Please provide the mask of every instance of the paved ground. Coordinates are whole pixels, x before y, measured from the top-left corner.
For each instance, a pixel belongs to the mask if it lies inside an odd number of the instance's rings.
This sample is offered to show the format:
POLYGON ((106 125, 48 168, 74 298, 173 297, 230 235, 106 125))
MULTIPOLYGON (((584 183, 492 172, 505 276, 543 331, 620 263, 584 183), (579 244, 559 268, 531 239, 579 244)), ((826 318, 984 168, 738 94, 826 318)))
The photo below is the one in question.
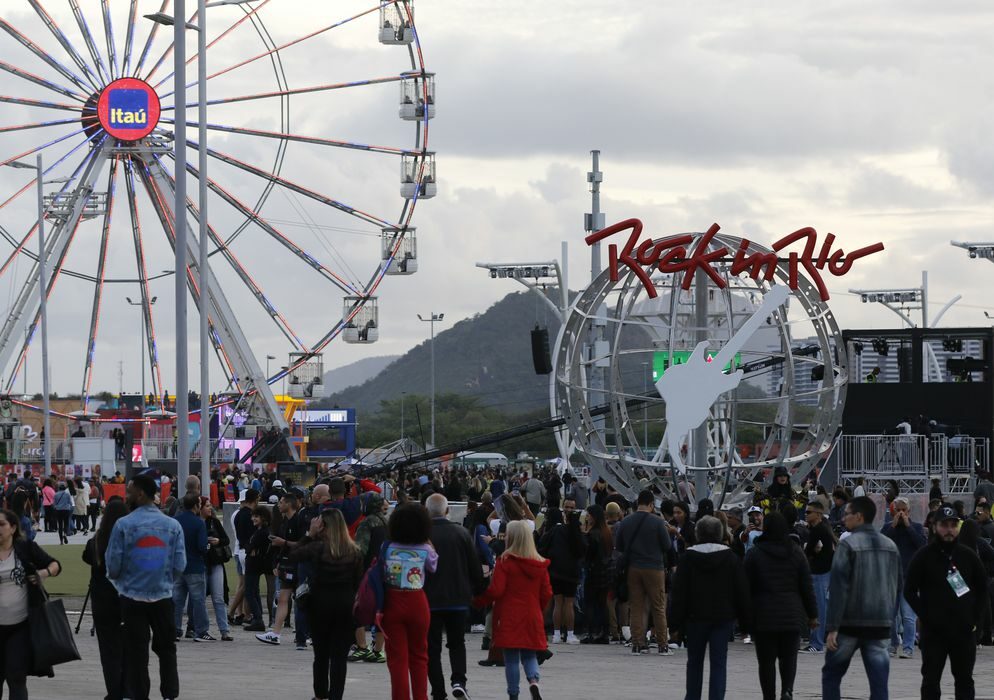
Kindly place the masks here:
MULTIPOLYGON (((310 673, 311 652, 297 652, 291 644, 273 648, 257 642, 252 634, 237 631, 233 643, 199 644, 185 639, 178 647, 183 699, 266 698, 284 700, 311 698, 310 673)), ((633 657, 625 647, 614 645, 607 647, 556 646, 556 656, 542 666, 544 697, 555 700, 643 698, 680 699, 683 695, 686 654, 680 650, 668 659, 657 655, 633 657)), ((55 679, 30 679, 29 686, 31 698, 71 699, 103 697, 103 685, 95 638, 88 634, 89 616, 77 640, 83 660, 57 669, 55 679)), ((759 694, 753 647, 736 643, 730 648, 728 697, 758 698, 759 694)), ((470 684, 473 700, 499 700, 507 697, 502 668, 479 668, 475 662, 486 655, 479 650, 480 635, 470 635, 470 684)), ((350 664, 346 698, 389 699, 389 683, 386 665, 350 664)), ((918 698, 919 660, 893 660, 891 670, 891 700, 918 698)), ((820 676, 821 656, 800 655, 795 698, 820 698, 820 676)), ((976 678, 978 698, 994 698, 994 674, 989 671, 994 660, 994 649, 985 648, 979 653, 976 678)), ((843 686, 843 697, 864 700, 869 692, 860 662, 856 660, 843 686)), ((947 695, 952 698, 951 680, 947 670, 947 695)), ((78 601, 70 600, 67 604, 70 610, 78 610, 78 601)), ((153 689, 157 688, 157 675, 153 668, 153 689)))

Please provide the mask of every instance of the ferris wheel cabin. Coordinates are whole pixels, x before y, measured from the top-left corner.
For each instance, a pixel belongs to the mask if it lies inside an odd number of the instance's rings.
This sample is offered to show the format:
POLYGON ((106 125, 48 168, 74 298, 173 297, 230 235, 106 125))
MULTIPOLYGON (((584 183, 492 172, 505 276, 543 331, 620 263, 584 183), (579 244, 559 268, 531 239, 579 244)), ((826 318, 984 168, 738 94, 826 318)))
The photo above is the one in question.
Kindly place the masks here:
POLYGON ((409 275, 415 273, 418 268, 416 231, 414 227, 404 229, 393 227, 382 229, 381 240, 382 259, 386 274, 391 275, 409 275), (397 236, 403 237, 398 246, 397 236), (396 246, 396 253, 393 252, 396 246))
POLYGON ((321 354, 313 354, 301 352, 291 352, 289 356, 287 380, 287 392, 291 398, 297 399, 308 398, 321 398, 325 395, 323 380, 323 359, 321 354))
POLYGON ((346 319, 352 314, 356 306, 362 305, 352 318, 347 321, 342 335, 345 342, 355 344, 366 344, 376 342, 378 338, 378 301, 376 297, 366 298, 363 304, 363 297, 353 296, 346 296, 344 300, 343 313, 346 319))
POLYGON ((435 153, 426 151, 423 155, 406 155, 402 157, 401 168, 401 195, 407 200, 433 198, 437 193, 437 186, 435 172, 435 153))
POLYGON ((384 45, 404 45, 411 44, 414 38, 414 31, 411 25, 411 19, 413 15, 413 9, 409 2, 403 1, 382 5, 380 9, 379 40, 384 45))
POLYGON ((435 82, 434 73, 422 73, 408 72, 403 74, 404 78, 400 83, 400 106, 399 115, 403 120, 412 121, 435 118, 435 82))

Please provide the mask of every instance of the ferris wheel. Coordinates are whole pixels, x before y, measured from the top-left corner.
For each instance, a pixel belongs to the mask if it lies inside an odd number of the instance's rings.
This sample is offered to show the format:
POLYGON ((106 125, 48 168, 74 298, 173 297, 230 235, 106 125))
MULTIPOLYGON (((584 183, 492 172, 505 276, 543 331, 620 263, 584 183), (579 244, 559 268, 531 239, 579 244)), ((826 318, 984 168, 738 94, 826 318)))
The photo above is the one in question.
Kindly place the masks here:
MULTIPOLYGON (((429 121, 435 114, 435 76, 426 70, 411 1, 309 3, 275 0, 212 3, 206 14, 206 54, 191 53, 187 65, 207 61, 207 173, 191 162, 178 166, 174 153, 173 31, 159 25, 172 14, 171 0, 90 1, 28 0, 0 12, 0 166, 31 167, 40 153, 45 167, 33 180, 27 170, 0 175, 0 278, 9 306, 0 329, 0 394, 12 394, 26 361, 40 314, 35 189, 42 178, 47 236, 44 254, 50 308, 71 310, 60 322, 62 369, 77 375, 84 412, 101 362, 118 360, 107 345, 128 341, 100 336, 107 315, 140 314, 143 372, 150 370, 150 394, 167 391, 160 366, 161 320, 176 242, 173 207, 176 169, 180 167, 208 186, 210 268, 198 269, 199 202, 189 198, 181 220, 188 227, 187 288, 198 309, 202 280, 207 281, 211 344, 232 392, 255 397, 257 411, 276 429, 287 426, 268 386, 306 366, 338 337, 349 343, 372 343, 379 338, 377 290, 387 275, 408 275, 418 270, 413 212, 418 201, 436 195, 434 154, 428 148, 429 121), (267 339, 266 352, 281 342, 292 360, 275 374, 263 371, 245 328, 267 339)), ((196 135, 197 80, 187 84, 187 122, 196 135)), ((199 32, 200 19, 194 11, 187 24, 199 32)), ((201 145, 188 138, 191 158, 201 145)))

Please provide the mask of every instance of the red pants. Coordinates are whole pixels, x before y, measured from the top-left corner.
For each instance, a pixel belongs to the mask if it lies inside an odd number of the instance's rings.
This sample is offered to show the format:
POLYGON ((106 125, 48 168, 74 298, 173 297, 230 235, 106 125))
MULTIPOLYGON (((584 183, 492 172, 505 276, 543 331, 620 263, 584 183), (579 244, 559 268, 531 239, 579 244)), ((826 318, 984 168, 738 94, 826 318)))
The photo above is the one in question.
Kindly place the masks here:
POLYGON ((385 607, 382 620, 385 637, 387 663, 391 679, 391 700, 428 700, 428 663, 427 638, 430 622, 430 613, 426 596, 422 590, 412 591, 388 589, 386 593, 385 607))

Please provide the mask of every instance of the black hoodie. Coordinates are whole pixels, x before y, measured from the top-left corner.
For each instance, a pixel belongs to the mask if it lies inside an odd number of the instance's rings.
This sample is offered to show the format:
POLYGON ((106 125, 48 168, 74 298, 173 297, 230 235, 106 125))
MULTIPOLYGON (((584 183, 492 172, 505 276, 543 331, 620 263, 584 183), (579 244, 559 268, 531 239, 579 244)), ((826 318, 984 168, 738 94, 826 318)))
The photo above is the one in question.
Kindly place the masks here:
POLYGON ((755 621, 754 631, 800 631, 808 619, 816 619, 818 615, 810 571, 806 556, 799 546, 788 539, 769 541, 765 535, 758 538, 745 556, 745 567, 752 599, 751 612, 755 621))
POLYGON ((749 621, 749 591, 744 569, 738 556, 726 546, 717 544, 701 544, 689 548, 682 559, 674 577, 671 593, 672 610, 668 616, 669 629, 684 633, 688 622, 722 622, 738 619, 741 628, 748 629, 749 621))

